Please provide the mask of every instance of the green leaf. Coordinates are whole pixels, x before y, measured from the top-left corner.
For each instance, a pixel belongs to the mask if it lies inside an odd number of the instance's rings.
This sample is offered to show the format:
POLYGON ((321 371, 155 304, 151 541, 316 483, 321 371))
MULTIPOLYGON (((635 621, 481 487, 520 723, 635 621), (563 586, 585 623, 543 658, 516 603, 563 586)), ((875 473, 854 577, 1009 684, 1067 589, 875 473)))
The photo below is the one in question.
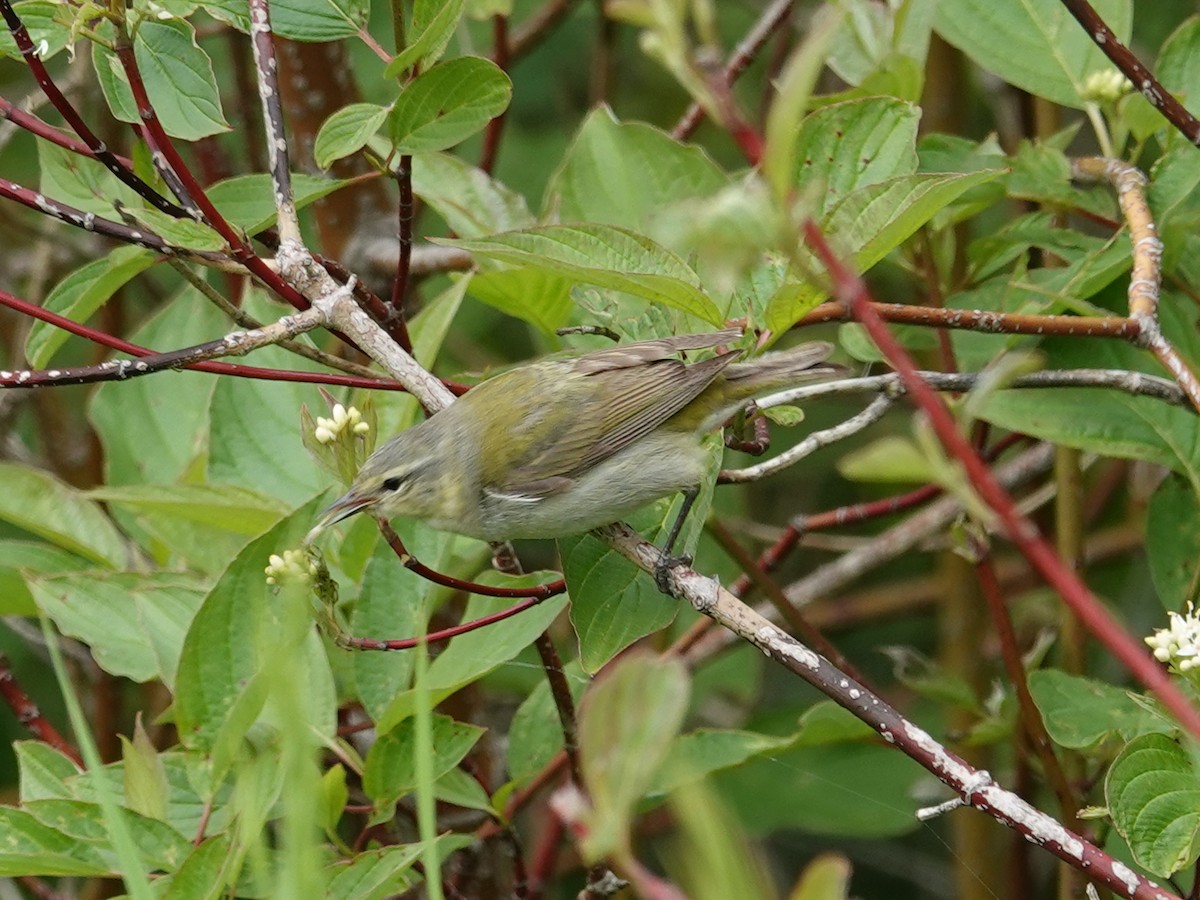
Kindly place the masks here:
POLYGON ((233 842, 229 833, 222 833, 209 838, 193 849, 179 867, 156 882, 156 888, 164 889, 169 900, 210 900, 221 895, 222 891, 229 887, 229 873, 236 861, 233 852, 233 842))
POLYGON ((424 153, 414 157, 412 168, 413 191, 431 207, 457 235, 464 238, 481 237, 500 231, 517 230, 533 226, 535 221, 528 208, 524 197, 491 178, 488 174, 458 158, 444 153, 424 153))
MULTIPOLYGON (((81 847, 91 847, 102 853, 111 853, 112 841, 107 821, 98 804, 64 799, 49 799, 27 802, 23 808, 40 822, 72 840, 81 847)), ((127 808, 118 808, 119 812, 136 843, 141 857, 150 868, 171 868, 189 852, 190 848, 188 839, 165 823, 139 814, 127 808)))
POLYGON ((0 830, 5 836, 5 845, 0 854, 0 877, 15 877, 33 875, 73 877, 100 877, 112 874, 111 867, 96 847, 79 841, 55 828, 44 824, 28 812, 7 807, 0 807, 0 830))
MULTIPOLYGON (((319 395, 313 386, 289 382, 226 378, 220 379, 213 394, 210 413, 211 424, 208 475, 210 479, 259 491, 294 505, 307 501, 329 487, 329 479, 304 450, 298 430, 296 412, 304 403, 318 400, 319 395)), ((276 347, 267 347, 253 355, 256 364, 281 368, 310 369, 314 366, 276 347)))
MULTIPOLYGON (((391 819, 394 814, 394 806, 400 798, 412 792, 417 787, 416 757, 416 721, 410 717, 389 731, 380 735, 368 753, 362 778, 363 789, 374 802, 376 817, 382 821, 391 819)), ((484 728, 456 721, 444 715, 433 715, 432 720, 432 734, 433 774, 435 779, 457 766, 484 733, 484 728)))
POLYGON ((648 221, 665 207, 687 199, 710 196, 728 185, 730 180, 701 148, 681 144, 660 130, 643 123, 620 123, 608 107, 600 107, 589 114, 573 141, 559 169, 552 176, 546 195, 546 210, 559 221, 598 223, 644 230, 648 221))
POLYGON ((78 491, 48 473, 15 463, 0 462, 0 521, 7 521, 58 546, 103 565, 115 568, 124 567, 128 554, 120 534, 98 505, 87 499, 78 491))
POLYGON ((452 804, 467 809, 474 809, 494 816, 495 812, 487 793, 478 780, 462 768, 452 768, 439 777, 434 786, 435 797, 439 802, 452 804))
POLYGON ((827 106, 808 115, 801 124, 796 147, 795 183, 802 189, 809 185, 822 185, 821 210, 826 212, 854 190, 899 176, 914 174, 917 168, 916 137, 920 114, 915 105, 888 97, 872 97, 827 106))
MULTIPOLYGON (((88 407, 89 418, 97 431, 104 449, 105 480, 108 485, 172 482, 180 478, 206 449, 209 403, 218 378, 207 373, 187 372, 162 372, 150 377, 100 384, 88 407)), ((188 287, 163 304, 163 309, 130 336, 130 340, 152 348, 188 346, 221 334, 228 322, 215 306, 205 301, 195 289, 188 287)))
MULTIPOLYGON (((185 21, 177 19, 143 19, 134 35, 134 53, 150 102, 168 135, 186 140, 195 140, 230 130, 222 111, 211 59, 197 44, 193 27, 185 21)), ((141 121, 126 74, 114 52, 93 44, 94 64, 111 111, 118 120, 133 123, 141 121)))
POLYGON ((655 774, 668 755, 687 711, 690 681, 684 663, 676 656, 658 657, 642 654, 625 656, 590 687, 579 707, 578 735, 581 770, 591 805, 580 847, 586 860, 596 860, 628 849, 629 834, 634 807, 652 785, 655 774))
POLYGON ((167 796, 169 788, 165 768, 156 748, 145 730, 140 717, 135 719, 134 736, 132 741, 121 734, 125 805, 134 811, 149 818, 165 821, 167 796))
MULTIPOLYGON (((554 596, 510 619, 457 636, 450 641, 444 652, 431 662, 426 678, 426 688, 435 703, 512 659, 534 641, 566 607, 565 596, 554 596)), ((408 691, 397 695, 377 723, 377 729, 381 732, 390 730, 413 713, 414 692, 408 691)), ((544 583, 557 577, 557 573, 533 573, 515 578, 488 571, 481 574, 477 581, 510 587, 544 583)), ((462 621, 471 621, 497 611, 496 598, 473 596, 462 616, 462 621)))
POLYGON ((1131 698, 1128 690, 1095 680, 1072 675, 1056 669, 1044 669, 1031 672, 1028 679, 1031 693, 1041 713, 1050 737, 1060 746, 1081 750, 1093 747, 1104 740, 1115 737, 1128 741, 1146 732, 1160 730, 1168 725, 1166 720, 1149 711, 1140 703, 1131 698))
POLYGON ((134 485, 95 488, 88 492, 89 497, 136 512, 153 512, 167 514, 178 519, 195 522, 245 535, 257 535, 278 522, 289 509, 282 501, 246 487, 225 484, 209 483, 170 485, 134 485))
MULTIPOLYGON (((668 600, 658 589, 651 577, 619 555, 605 543, 591 534, 559 539, 559 551, 571 599, 570 618, 580 641, 580 662, 585 672, 593 674, 617 654, 637 640, 669 625, 678 613, 678 605, 668 600)), ((665 498, 628 518, 628 524, 656 545, 665 538, 678 513, 681 500, 665 498)), ((711 458, 713 476, 704 483, 673 552, 686 553, 694 550, 712 501, 712 490, 719 459, 715 454, 711 458)))
MULTIPOLYGON (((920 828, 914 813, 921 803, 913 793, 929 778, 924 769, 891 748, 875 745, 875 735, 846 739, 773 753, 717 773, 712 777, 726 801, 736 810, 739 824, 751 834, 764 836, 781 829, 798 829, 818 835, 843 835, 856 838, 893 836, 908 833, 920 828)), ((866 728, 859 723, 859 735, 866 728)))
POLYGON ((143 202, 128 186, 120 182, 98 161, 80 155, 45 141, 37 141, 37 154, 40 191, 47 196, 84 212, 113 218, 117 203, 134 210, 143 202))
POLYGON ((1185 602, 1197 599, 1197 574, 1200 561, 1200 502, 1191 485, 1181 477, 1176 475, 1165 478, 1152 497, 1149 505, 1146 523, 1145 544, 1152 578, 1160 601, 1167 610, 1178 611, 1183 609, 1185 602))
MULTIPOLYGON (((11 4, 25 26, 33 43, 38 48, 38 57, 44 61, 51 58, 67 46, 71 36, 69 27, 65 24, 56 21, 56 14, 61 8, 60 4, 51 0, 28 0, 11 4)), ((0 54, 16 60, 21 60, 22 56, 8 27, 0 30, 0 54)))
POLYGON ((475 273, 468 290, 473 297, 506 314, 525 321, 536 327, 548 337, 554 335, 557 329, 568 324, 575 305, 571 295, 572 281, 565 276, 533 268, 523 268, 475 273))
MULTIPOLYGON (((536 775, 562 749, 564 740, 561 721, 547 681, 542 678, 521 704, 514 715, 508 734, 506 753, 509 775, 519 785, 536 775)), ((576 660, 564 666, 564 674, 576 704, 589 682, 582 672, 576 660)))
POLYGON ((336 111, 322 124, 315 141, 313 150, 314 160, 320 168, 327 169, 335 161, 353 154, 362 149, 381 127, 388 114, 387 108, 369 103, 353 103, 336 111))
POLYGON ((384 73, 385 78, 396 78, 418 63, 425 69, 440 58, 459 24, 465 0, 415 0, 409 32, 410 36, 407 46, 392 59, 384 73))
POLYGON ((717 771, 740 765, 752 757, 767 753, 777 753, 793 744, 794 736, 781 737, 748 731, 713 729, 699 729, 675 738, 665 761, 658 771, 652 790, 656 794, 668 794, 680 786, 700 780, 717 771))
POLYGON ((852 253, 855 267, 861 271, 867 270, 933 218, 936 214, 968 190, 999 177, 1003 171, 996 169, 963 174, 916 174, 900 176, 854 190, 829 210, 821 223, 825 231, 834 237, 837 246, 852 253))
MULTIPOLYGON (((369 0, 275 0, 270 4, 271 26, 275 34, 286 39, 305 42, 327 42, 355 36, 366 27, 369 10, 369 0)), ((225 22, 247 34, 250 30, 248 0, 205 0, 202 4, 205 10, 219 20, 225 22)))
MULTIPOLYGON (((381 540, 367 565, 361 583, 362 587, 350 621, 350 629, 357 637, 398 638, 418 635, 424 632, 436 588, 432 583, 403 566, 390 547, 381 540)), ((349 652, 350 661, 359 698, 372 718, 379 719, 397 694, 410 688, 413 660, 412 653, 377 653, 349 652)), ((412 520, 397 520, 395 527, 406 547, 418 560, 438 571, 443 571, 452 558, 456 541, 412 520)))
POLYGON ((1164 42, 1154 71, 1160 83, 1169 91, 1181 99, 1192 114, 1200 112, 1200 74, 1196 68, 1200 63, 1200 17, 1192 16, 1183 22, 1164 42))
MULTIPOLYGON (((409 844, 357 852, 349 862, 339 860, 326 867, 328 878, 324 897, 328 900, 343 900, 351 897, 355 900, 384 900, 406 892, 423 879, 413 869, 414 862, 423 858, 423 844, 409 844)), ((474 843, 471 835, 449 833, 440 836, 436 842, 438 853, 443 860, 455 851, 474 843)))
POLYGON ((476 255, 517 266, 531 267, 573 278, 583 282, 628 293, 687 312, 715 325, 723 324, 723 315, 701 289, 697 275, 682 259, 646 238, 628 230, 611 226, 586 224, 582 225, 556 225, 504 233, 481 239, 443 242, 461 247, 476 255))
POLYGON ((80 769, 72 760, 42 741, 15 741, 13 745, 19 769, 19 795, 22 802, 40 799, 55 798, 64 799, 74 796, 67 782, 80 773, 80 769))
POLYGON ((1136 738, 1125 747, 1109 769, 1105 783, 1106 802, 1116 829, 1126 839, 1137 863, 1160 877, 1167 877, 1194 862, 1200 849, 1200 778, 1196 773, 1195 756, 1166 734, 1155 733, 1136 738))
POLYGON ((29 587, 40 609, 53 619, 59 630, 88 644, 99 665, 108 672, 142 682, 157 678, 169 686, 173 685, 184 637, 204 597, 206 586, 195 577, 169 572, 144 573, 91 573, 30 580, 29 587))
POLYGON ((26 577, 71 572, 89 568, 91 563, 77 555, 47 544, 28 541, 5 540, 0 542, 0 615, 37 615, 37 609, 33 597, 26 584, 26 577))
POLYGON ((865 446, 844 455, 837 463, 838 472, 845 478, 853 481, 923 483, 933 479, 929 460, 912 440, 897 435, 890 435, 878 439, 865 446))
MULTIPOLYGON (((266 173, 238 176, 221 181, 207 189, 209 198, 228 221, 252 234, 258 233, 274 224, 276 212, 273 183, 270 175, 266 173)), ((348 180, 335 180, 294 172, 291 177, 296 207, 300 209, 348 185, 348 180)))
POLYGON ((389 133, 396 153, 411 154, 442 150, 459 143, 479 130, 506 109, 511 98, 512 87, 507 75, 493 63, 480 57, 460 57, 436 65, 416 78, 406 86, 395 102, 388 118, 389 133))
MULTIPOLYGON (((1091 38, 1062 5, 1053 0, 1014 0, 1000 4, 986 0, 941 0, 935 25, 936 30, 950 43, 960 49, 981 66, 1020 88, 1064 106, 1084 108, 1084 87, 1088 76, 1095 72, 1109 70, 1111 65, 1091 38)), ((1128 0, 1093 0, 1096 13, 1110 26, 1120 40, 1128 43, 1132 21, 1132 3, 1128 0)))
POLYGON ((299 654, 309 678, 307 689, 310 705, 305 711, 316 734, 331 734, 334 728, 335 696, 328 660, 317 635, 308 627, 295 634, 293 615, 301 611, 287 605, 303 601, 303 590, 283 588, 277 598, 265 581, 264 569, 271 554, 299 546, 321 506, 315 499, 243 549, 205 598, 187 633, 179 660, 175 692, 175 719, 181 741, 190 748, 214 754, 214 772, 222 773, 247 730, 258 720, 266 703, 272 659, 280 653, 299 654))

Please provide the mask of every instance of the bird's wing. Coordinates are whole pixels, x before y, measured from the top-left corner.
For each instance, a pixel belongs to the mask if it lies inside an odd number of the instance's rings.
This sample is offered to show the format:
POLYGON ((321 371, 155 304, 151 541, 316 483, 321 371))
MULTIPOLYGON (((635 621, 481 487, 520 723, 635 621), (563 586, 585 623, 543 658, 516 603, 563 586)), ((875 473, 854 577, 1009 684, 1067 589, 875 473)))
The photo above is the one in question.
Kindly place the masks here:
POLYGON ((721 332, 712 335, 686 336, 611 348, 562 363, 564 379, 571 381, 564 393, 573 399, 531 411, 527 421, 513 425, 516 431, 537 435, 532 441, 514 434, 514 443, 527 443, 528 451, 510 467, 501 482, 484 484, 492 492, 533 499, 554 494, 570 487, 576 477, 655 430, 699 395, 723 369, 742 354, 736 350, 691 365, 671 356, 680 350, 711 346, 738 334, 721 332))

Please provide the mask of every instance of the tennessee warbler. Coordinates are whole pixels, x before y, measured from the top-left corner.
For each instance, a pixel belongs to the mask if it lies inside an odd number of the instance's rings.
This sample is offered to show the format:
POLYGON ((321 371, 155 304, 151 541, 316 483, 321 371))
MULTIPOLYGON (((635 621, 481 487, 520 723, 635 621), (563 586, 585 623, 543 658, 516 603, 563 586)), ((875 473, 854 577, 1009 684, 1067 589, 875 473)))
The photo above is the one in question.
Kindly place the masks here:
POLYGON ((827 343, 812 343, 738 363, 742 350, 729 350, 691 364, 677 357, 681 351, 711 348, 741 335, 733 329, 713 333, 672 337, 618 346, 570 358, 551 358, 516 367, 481 383, 448 407, 387 441, 365 461, 348 492, 324 511, 310 535, 364 509, 384 519, 408 515, 437 528, 489 541, 569 536, 615 522, 652 501, 682 491, 686 499, 664 548, 664 563, 708 467, 701 441, 749 399, 801 382, 837 374, 837 367, 820 365, 832 351, 827 343))

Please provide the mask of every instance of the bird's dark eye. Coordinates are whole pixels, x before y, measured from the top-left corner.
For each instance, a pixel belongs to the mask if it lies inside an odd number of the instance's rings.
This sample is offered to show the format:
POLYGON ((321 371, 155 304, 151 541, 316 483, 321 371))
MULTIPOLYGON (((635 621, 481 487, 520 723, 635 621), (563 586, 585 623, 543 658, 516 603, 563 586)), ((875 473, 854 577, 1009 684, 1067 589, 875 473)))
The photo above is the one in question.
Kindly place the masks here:
POLYGON ((385 479, 382 483, 382 488, 387 491, 395 491, 401 486, 404 480, 403 478, 396 476, 385 479))

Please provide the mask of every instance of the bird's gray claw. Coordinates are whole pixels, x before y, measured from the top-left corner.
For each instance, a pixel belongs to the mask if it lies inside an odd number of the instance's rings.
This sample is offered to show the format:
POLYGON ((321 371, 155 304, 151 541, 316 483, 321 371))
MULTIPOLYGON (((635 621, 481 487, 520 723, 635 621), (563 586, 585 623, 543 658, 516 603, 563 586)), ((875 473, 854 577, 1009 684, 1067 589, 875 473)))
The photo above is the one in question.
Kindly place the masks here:
POLYGON ((654 569, 654 580, 660 591, 666 594, 671 594, 670 573, 674 568, 682 566, 690 566, 693 561, 692 554, 671 555, 661 553, 654 569))

